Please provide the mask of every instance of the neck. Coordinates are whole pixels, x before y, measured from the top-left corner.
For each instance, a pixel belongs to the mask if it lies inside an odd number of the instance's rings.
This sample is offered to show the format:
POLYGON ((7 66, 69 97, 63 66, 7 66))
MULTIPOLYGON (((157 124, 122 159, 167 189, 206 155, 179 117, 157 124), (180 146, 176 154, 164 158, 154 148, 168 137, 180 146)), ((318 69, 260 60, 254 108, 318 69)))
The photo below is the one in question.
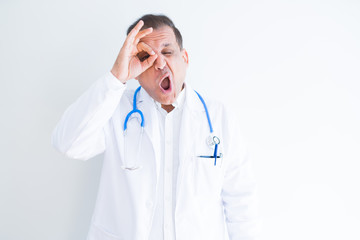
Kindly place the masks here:
POLYGON ((174 109, 174 106, 170 104, 171 105, 167 105, 161 104, 161 107, 169 113, 170 112, 174 109))
MULTIPOLYGON (((165 110, 166 110, 168 114, 170 112, 175 108, 172 104, 168 105, 161 104, 161 107, 165 110)), ((184 89, 185 85, 185 82, 184 84, 183 82, 182 87, 180 92, 184 89)))

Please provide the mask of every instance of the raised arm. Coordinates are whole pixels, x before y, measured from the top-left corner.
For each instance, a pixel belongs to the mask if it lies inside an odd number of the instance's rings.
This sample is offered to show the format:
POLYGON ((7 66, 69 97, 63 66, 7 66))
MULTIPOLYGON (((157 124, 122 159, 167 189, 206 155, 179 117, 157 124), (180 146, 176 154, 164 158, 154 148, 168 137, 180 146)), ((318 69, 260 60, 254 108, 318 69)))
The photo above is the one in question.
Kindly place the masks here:
POLYGON ((143 21, 139 21, 128 35, 119 53, 111 72, 107 73, 97 81, 66 110, 53 132, 52 137, 52 145, 59 151, 71 158, 86 160, 93 157, 98 154, 102 153, 105 149, 105 138, 103 128, 113 114, 120 100, 125 89, 125 82, 136 77, 152 65, 157 56, 150 47, 143 43, 139 42, 141 38, 152 32, 152 28, 145 29, 141 31, 140 30, 143 25, 143 21), (146 52, 151 56, 142 62, 138 56, 140 52, 146 52))

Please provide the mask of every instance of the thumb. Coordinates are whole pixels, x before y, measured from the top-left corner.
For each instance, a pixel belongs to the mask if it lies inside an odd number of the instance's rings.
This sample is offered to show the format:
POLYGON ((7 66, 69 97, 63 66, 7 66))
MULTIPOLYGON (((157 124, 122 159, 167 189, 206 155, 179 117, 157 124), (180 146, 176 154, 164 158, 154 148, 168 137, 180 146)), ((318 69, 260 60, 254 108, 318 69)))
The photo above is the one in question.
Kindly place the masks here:
POLYGON ((144 72, 146 70, 153 65, 157 57, 157 54, 153 54, 155 55, 150 55, 145 61, 141 62, 141 65, 144 72))

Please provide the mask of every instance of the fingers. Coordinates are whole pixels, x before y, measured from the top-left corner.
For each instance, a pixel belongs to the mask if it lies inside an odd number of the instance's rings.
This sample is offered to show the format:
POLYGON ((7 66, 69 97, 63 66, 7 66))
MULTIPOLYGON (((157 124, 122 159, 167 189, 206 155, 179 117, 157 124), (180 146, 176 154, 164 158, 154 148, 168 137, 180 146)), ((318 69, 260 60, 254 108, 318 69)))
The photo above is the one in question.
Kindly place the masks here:
POLYGON ((151 33, 153 30, 153 28, 151 27, 146 29, 145 29, 139 32, 138 33, 135 38, 135 44, 137 44, 141 39, 142 38, 147 35, 151 33))
POLYGON ((142 30, 140 29, 143 27, 144 23, 141 19, 130 32, 127 37, 125 42, 126 42, 129 44, 137 44, 140 40, 143 37, 149 34, 153 31, 153 28, 149 28, 142 30))
POLYGON ((137 44, 137 48, 139 52, 144 51, 148 53, 150 55, 154 55, 155 53, 151 47, 145 43, 143 42, 141 42, 137 44))
POLYGON ((141 65, 142 71, 144 71, 153 65, 153 64, 157 57, 157 55, 150 46, 143 42, 139 42, 137 45, 137 48, 139 52, 137 56, 138 56, 141 65))
POLYGON ((155 55, 152 55, 145 60, 146 61, 141 62, 141 64, 143 71, 147 70, 148 68, 152 66, 155 61, 157 57, 157 54, 153 54, 155 55))
POLYGON ((127 41, 128 39, 131 43, 135 38, 135 37, 138 33, 144 24, 144 23, 141 19, 130 32, 127 37, 127 41))

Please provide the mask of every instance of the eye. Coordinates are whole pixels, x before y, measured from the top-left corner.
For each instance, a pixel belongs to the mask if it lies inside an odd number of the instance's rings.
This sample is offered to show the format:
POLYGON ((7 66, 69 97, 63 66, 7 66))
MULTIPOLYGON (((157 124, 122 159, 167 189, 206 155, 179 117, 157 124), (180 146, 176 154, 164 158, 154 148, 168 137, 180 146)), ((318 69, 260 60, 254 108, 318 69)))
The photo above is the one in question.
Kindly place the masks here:
POLYGON ((171 55, 173 53, 171 52, 166 51, 168 52, 163 52, 164 55, 171 55))
POLYGON ((143 52, 138 53, 137 56, 141 62, 145 61, 148 57, 149 58, 150 55, 146 52, 143 51, 143 52))

